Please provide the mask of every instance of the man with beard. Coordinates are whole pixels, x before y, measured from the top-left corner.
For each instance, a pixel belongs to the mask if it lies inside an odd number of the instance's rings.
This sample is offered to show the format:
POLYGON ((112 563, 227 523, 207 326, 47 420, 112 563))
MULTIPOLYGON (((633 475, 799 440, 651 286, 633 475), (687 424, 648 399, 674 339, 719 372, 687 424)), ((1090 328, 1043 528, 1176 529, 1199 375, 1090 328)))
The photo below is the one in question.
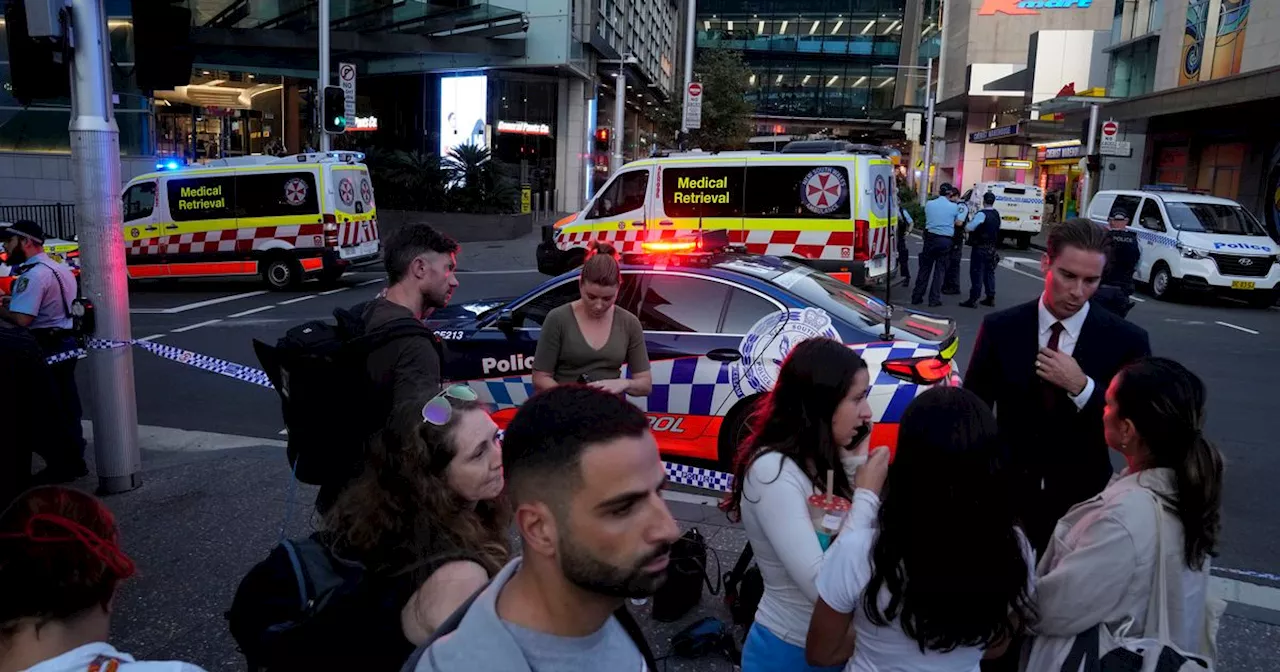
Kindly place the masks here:
POLYGON ((667 478, 645 415, 619 396, 578 385, 564 385, 537 394, 522 406, 506 430, 503 447, 503 463, 516 526, 522 537, 523 556, 514 560, 436 632, 437 640, 415 654, 405 669, 420 672, 547 672, 593 670, 656 672, 651 651, 625 606, 625 598, 652 595, 665 579, 670 550, 681 532, 660 495, 667 478))
MULTIPOLYGON (((438 338, 422 322, 433 310, 446 306, 458 284, 456 274, 458 243, 425 224, 405 224, 389 236, 385 244, 385 266, 389 285, 377 298, 352 308, 348 313, 360 316, 366 337, 376 342, 379 332, 401 331, 408 323, 409 337, 383 338, 383 344, 367 352, 366 367, 374 396, 368 405, 382 410, 377 425, 381 426, 394 410, 407 402, 438 393, 441 387, 443 347, 438 338), (421 328, 421 335, 413 331, 415 321, 421 328)), ((322 485, 316 501, 317 512, 325 513, 348 483, 359 475, 365 466, 362 459, 353 462, 346 476, 322 485)))

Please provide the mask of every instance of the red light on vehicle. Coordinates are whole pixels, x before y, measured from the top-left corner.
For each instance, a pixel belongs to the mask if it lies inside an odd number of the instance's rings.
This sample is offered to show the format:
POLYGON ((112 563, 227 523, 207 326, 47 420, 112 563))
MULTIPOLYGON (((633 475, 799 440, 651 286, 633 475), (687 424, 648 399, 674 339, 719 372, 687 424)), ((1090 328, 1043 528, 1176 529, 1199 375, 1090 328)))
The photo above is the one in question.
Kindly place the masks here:
POLYGON ((696 241, 655 241, 642 243, 642 249, 647 252, 685 252, 694 250, 697 246, 696 241))
POLYGON ((855 220, 853 258, 856 260, 866 260, 870 258, 869 249, 869 233, 870 223, 866 220, 855 220))
POLYGON ((923 385, 929 385, 941 382, 947 379, 951 372, 951 363, 938 357, 921 357, 886 361, 881 365, 884 371, 894 377, 905 381, 923 385))

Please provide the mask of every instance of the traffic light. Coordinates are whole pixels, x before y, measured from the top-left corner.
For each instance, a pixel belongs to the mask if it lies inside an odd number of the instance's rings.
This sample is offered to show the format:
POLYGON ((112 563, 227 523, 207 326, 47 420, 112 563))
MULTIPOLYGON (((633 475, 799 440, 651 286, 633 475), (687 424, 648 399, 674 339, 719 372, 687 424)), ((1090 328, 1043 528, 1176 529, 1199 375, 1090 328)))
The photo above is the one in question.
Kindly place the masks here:
POLYGON ((324 132, 334 134, 345 133, 347 122, 345 114, 345 94, 342 88, 338 86, 325 86, 323 94, 322 118, 324 132))
POLYGON ((138 87, 148 93, 160 90, 167 90, 190 84, 194 55, 190 40, 192 14, 184 0, 131 0, 132 14, 132 31, 134 47, 134 71, 138 87))
POLYGON ((53 37, 32 36, 29 31, 25 0, 9 0, 4 12, 5 16, 12 96, 25 106, 36 100, 69 98, 71 94, 69 65, 70 56, 63 48, 63 40, 53 37))

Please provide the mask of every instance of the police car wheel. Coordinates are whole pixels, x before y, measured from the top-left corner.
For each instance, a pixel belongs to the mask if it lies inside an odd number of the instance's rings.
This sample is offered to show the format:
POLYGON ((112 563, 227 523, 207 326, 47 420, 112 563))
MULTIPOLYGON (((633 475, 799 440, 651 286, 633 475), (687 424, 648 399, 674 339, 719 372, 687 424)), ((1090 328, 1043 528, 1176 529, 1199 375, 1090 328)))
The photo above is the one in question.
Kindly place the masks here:
POLYGON ((1150 282, 1150 289, 1153 297, 1159 300, 1166 301, 1172 300, 1176 291, 1176 281, 1172 276, 1169 268, 1164 263, 1158 263, 1152 272, 1150 282))
POLYGON ((290 289, 297 286, 301 281, 301 270, 295 260, 282 256, 274 256, 264 260, 260 264, 262 276, 267 285, 272 289, 278 291, 290 289))
POLYGON ((737 451, 749 436, 751 431, 750 420, 752 415, 759 406, 762 395, 757 395, 741 401, 731 409, 722 425, 718 441, 718 462, 720 467, 726 468, 732 471, 737 451))

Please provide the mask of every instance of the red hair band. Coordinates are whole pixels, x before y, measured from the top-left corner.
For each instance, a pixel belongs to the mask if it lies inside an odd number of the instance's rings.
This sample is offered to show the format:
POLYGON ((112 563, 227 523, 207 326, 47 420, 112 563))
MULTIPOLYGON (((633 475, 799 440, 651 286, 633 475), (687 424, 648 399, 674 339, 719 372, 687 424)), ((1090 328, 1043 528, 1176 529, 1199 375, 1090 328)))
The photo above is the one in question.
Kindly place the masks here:
POLYGON ((0 533, 0 539, 26 539, 36 543, 56 543, 79 542, 96 557, 100 560, 120 579, 126 579, 134 575, 136 568, 134 563, 119 547, 115 542, 103 539, 90 529, 73 520, 57 514, 47 513, 37 513, 27 520, 24 531, 19 533, 0 533), (37 521, 60 527, 68 531, 69 535, 53 535, 39 532, 35 528, 37 521))

